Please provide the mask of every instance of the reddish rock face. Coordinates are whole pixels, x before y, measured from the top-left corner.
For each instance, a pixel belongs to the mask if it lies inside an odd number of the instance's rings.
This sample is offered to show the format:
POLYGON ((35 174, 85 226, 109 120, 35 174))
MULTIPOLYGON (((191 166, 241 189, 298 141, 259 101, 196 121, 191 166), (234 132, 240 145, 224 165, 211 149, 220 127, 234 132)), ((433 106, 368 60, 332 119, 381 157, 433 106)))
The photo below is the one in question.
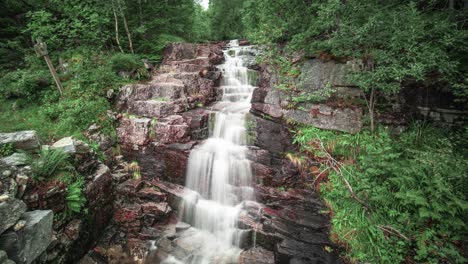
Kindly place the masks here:
POLYGON ((222 50, 224 43, 206 44, 198 44, 179 43, 169 45, 164 52, 164 60, 157 73, 148 83, 125 86, 121 88, 117 101, 117 107, 120 111, 131 114, 130 116, 122 115, 119 120, 117 135, 126 156, 133 161, 137 161, 142 169, 142 174, 146 177, 159 177, 179 183, 183 183, 189 151, 194 144, 186 145, 195 140, 205 139, 208 135, 208 112, 198 108, 213 102, 216 98, 216 84, 221 77, 221 72, 215 68, 214 64, 220 63, 225 59, 222 50))
POLYGON ((187 143, 190 139, 190 129, 188 125, 184 121, 183 117, 178 115, 174 115, 166 118, 156 123, 154 130, 155 133, 154 140, 156 142, 164 144, 179 143, 187 143))
POLYGON ((149 131, 150 127, 151 119, 147 118, 129 118, 125 117, 120 120, 120 124, 117 129, 117 134, 120 141, 126 145, 146 145, 149 141, 149 131))

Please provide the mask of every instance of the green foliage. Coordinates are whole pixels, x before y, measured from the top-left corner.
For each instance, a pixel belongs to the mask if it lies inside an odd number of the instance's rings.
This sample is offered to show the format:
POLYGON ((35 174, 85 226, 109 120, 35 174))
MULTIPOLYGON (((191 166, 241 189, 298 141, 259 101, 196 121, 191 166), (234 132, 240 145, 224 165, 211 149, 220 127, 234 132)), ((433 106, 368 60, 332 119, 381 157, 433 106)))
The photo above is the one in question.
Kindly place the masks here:
POLYGON ((72 215, 70 214, 74 214, 81 213, 87 201, 83 194, 84 182, 84 180, 81 176, 77 181, 69 185, 68 186, 68 190, 66 198, 67 206, 67 214, 72 215))
POLYGON ((463 6, 456 5, 454 10, 447 9, 446 1, 388 1, 354 0, 349 1, 325 0, 306 2, 299 0, 281 0, 277 1, 257 0, 247 0, 244 6, 245 14, 243 20, 248 37, 257 42, 267 44, 286 44, 287 49, 304 51, 305 55, 316 56, 320 54, 331 54, 337 57, 361 60, 363 71, 353 76, 353 82, 366 91, 375 88, 385 93, 393 93, 399 90, 402 81, 436 81, 450 84, 459 96, 466 96, 466 67, 462 66, 466 59, 466 42, 468 38, 467 31, 463 29, 463 6))
POLYGON ((35 101, 40 94, 46 89, 50 87, 50 74, 46 71, 17 70, 17 71, 10 72, 3 76, 0 80, 0 94, 3 98, 14 99, 20 99, 22 104, 29 103, 35 101))
POLYGON ((12 155, 15 151, 15 147, 13 143, 8 143, 0 145, 0 157, 4 157, 12 155))
POLYGON ((219 40, 225 40, 230 39, 241 38, 244 34, 244 29, 242 21, 243 8, 243 4, 244 0, 210 0, 210 6, 208 11, 210 16, 212 34, 214 39, 219 40))
POLYGON ((330 172, 328 183, 322 185, 322 194, 334 213, 333 222, 333 232, 337 234, 339 240, 345 243, 349 250, 347 254, 353 260, 375 263, 400 263, 410 258, 419 263, 436 263, 441 262, 462 263, 466 261, 461 254, 458 246, 466 234, 466 227, 468 203, 466 197, 468 182, 466 153, 460 152, 460 144, 464 144, 468 138, 453 140, 461 135, 447 134, 428 125, 416 123, 398 138, 392 138, 387 130, 381 129, 376 136, 366 131, 353 135, 320 130, 308 127, 299 129, 294 140, 304 149, 319 157, 323 155, 316 147, 317 142, 323 142, 328 152, 333 154, 337 159, 345 162, 341 169, 353 188, 354 192, 366 202, 371 209, 370 213, 352 198, 341 177, 334 172, 330 172))
POLYGON ((37 10, 29 11, 27 14, 29 21, 24 32, 30 34, 33 40, 40 38, 46 42, 50 50, 56 50, 60 48, 69 47, 80 45, 93 45, 99 47, 107 41, 110 36, 102 30, 111 23, 107 5, 94 0, 87 1, 65 0, 67 1, 57 0, 47 0, 45 5, 40 6, 37 10), (57 9, 52 10, 46 7, 53 4, 57 9))
POLYGON ((142 61, 139 57, 132 54, 116 53, 118 54, 113 55, 111 59, 111 66, 115 73, 126 72, 130 73, 130 77, 131 77, 137 80, 149 78, 149 73, 145 67, 142 61))
POLYGON ((59 171, 69 169, 70 164, 68 160, 69 155, 60 150, 55 150, 52 149, 48 150, 42 150, 38 158, 32 161, 31 167, 32 169, 32 178, 38 181, 41 181, 49 179, 56 173, 59 171))

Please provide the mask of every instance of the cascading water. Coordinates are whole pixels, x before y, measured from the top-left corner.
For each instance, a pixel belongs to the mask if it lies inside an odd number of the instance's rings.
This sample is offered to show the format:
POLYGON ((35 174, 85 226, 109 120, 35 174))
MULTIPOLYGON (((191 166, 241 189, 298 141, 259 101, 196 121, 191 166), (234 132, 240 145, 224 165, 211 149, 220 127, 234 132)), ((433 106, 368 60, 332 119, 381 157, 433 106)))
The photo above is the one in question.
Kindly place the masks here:
POLYGON ((214 125, 210 138, 190 153, 186 181, 186 187, 195 192, 185 197, 181 207, 181 219, 196 228, 197 232, 194 244, 198 245, 196 256, 192 256, 188 259, 180 260, 184 263, 236 263, 241 250, 241 244, 247 237, 247 231, 236 228, 236 223, 243 201, 254 199, 252 184, 252 177, 250 163, 246 158, 247 142, 245 118, 249 110, 252 93, 255 87, 251 83, 247 69, 244 65, 242 56, 250 47, 240 47, 237 41, 231 41, 225 53, 225 63, 219 66, 223 73, 220 87, 223 92, 220 110, 214 112, 214 125))

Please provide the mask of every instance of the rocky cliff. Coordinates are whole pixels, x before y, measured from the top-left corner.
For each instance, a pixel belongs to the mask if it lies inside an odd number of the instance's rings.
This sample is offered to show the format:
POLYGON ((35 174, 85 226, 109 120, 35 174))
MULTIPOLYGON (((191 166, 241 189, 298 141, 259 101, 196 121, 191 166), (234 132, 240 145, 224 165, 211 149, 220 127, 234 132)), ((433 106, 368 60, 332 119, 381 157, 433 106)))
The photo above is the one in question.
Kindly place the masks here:
POLYGON ((113 207, 113 191, 112 178, 109 168, 97 160, 96 155, 86 143, 73 138, 65 138, 52 145, 41 146, 35 131, 24 131, 20 132, 0 134, 0 146, 11 145, 15 153, 0 159, 0 263, 73 263, 88 251, 106 227, 112 215, 113 207), (59 149, 67 154, 76 166, 75 168, 84 178, 83 190, 79 190, 88 201, 85 206, 85 214, 67 214, 67 194, 69 186, 65 185, 61 179, 42 181, 34 177, 31 164, 37 156, 41 148, 59 149))

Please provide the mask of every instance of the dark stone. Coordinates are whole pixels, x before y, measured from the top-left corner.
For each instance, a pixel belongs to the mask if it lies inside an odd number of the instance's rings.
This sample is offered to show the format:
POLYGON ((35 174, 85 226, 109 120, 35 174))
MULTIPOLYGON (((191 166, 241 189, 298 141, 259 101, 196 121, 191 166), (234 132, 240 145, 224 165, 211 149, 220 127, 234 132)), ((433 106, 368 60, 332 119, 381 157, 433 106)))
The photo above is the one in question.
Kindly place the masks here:
POLYGON ((15 199, 10 197, 3 202, 0 202, 0 234, 1 234, 9 228, 13 226, 20 218, 23 213, 27 210, 27 206, 20 200, 15 199))
POLYGON ((19 264, 26 263, 31 263, 44 252, 52 241, 52 232, 53 212, 50 210, 37 210, 33 211, 27 212, 22 215, 22 219, 26 221, 25 227, 17 232, 9 232, 5 233, 0 236, 0 249, 6 251, 10 259, 19 264))
POLYGON ((268 120, 256 117, 255 119, 257 136, 255 140, 255 145, 261 148, 277 154, 282 154, 289 151, 293 149, 291 141, 291 136, 289 132, 286 127, 282 124, 278 123, 268 120))

